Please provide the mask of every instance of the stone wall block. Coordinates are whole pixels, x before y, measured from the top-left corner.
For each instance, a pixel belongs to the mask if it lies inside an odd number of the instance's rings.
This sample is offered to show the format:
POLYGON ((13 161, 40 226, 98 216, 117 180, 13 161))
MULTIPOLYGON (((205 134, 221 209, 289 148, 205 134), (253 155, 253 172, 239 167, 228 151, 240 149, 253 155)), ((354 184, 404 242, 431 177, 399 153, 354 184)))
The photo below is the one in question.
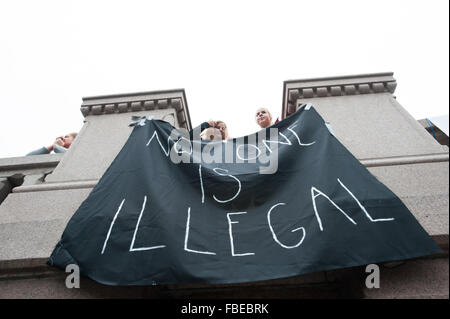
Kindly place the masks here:
POLYGON ((374 92, 377 93, 381 93, 385 91, 385 87, 383 83, 373 83, 372 87, 374 92))
POLYGON ((388 90, 390 93, 394 93, 397 85, 397 82, 388 82, 386 85, 388 90))
POLYGON ((157 107, 160 109, 164 109, 168 107, 168 100, 166 99, 162 99, 164 100, 158 100, 157 103, 157 107))
POLYGON ((181 125, 181 124, 186 122, 186 120, 184 112, 178 112, 177 114, 177 118, 180 125, 181 125))
POLYGON ((142 102, 140 101, 136 101, 138 102, 132 102, 131 105, 131 110, 134 111, 141 111, 142 109, 142 102))
POLYGON ((119 103, 118 105, 118 109, 119 113, 124 113, 128 112, 128 103, 119 103))
POLYGON ((308 89, 303 89, 303 97, 306 98, 312 98, 314 96, 314 92, 312 88, 306 88, 308 89))
POLYGON ((366 94, 370 93, 370 88, 369 84, 359 84, 358 87, 359 93, 362 94, 366 94))
POLYGON ((297 100, 299 98, 300 94, 299 90, 297 89, 293 89, 295 90, 290 90, 289 93, 289 101, 293 102, 297 100))
POLYGON ((346 85, 345 87, 344 85, 344 90, 346 95, 352 95, 356 94, 356 89, 355 85, 346 85))
POLYGON ((179 110, 180 112, 182 108, 181 99, 171 99, 171 106, 178 112, 179 110))
POLYGON ((103 105, 96 105, 92 106, 92 114, 94 115, 98 115, 102 114, 103 109, 103 105))
POLYGON ((334 96, 338 96, 342 95, 341 87, 339 86, 332 86, 331 89, 331 95, 334 96))
POLYGON ((89 115, 90 111, 90 107, 88 106, 82 106, 80 109, 84 117, 87 117, 85 116, 89 115))
POLYGON ((146 101, 145 100, 144 105, 145 110, 151 110, 155 109, 155 102, 153 101, 146 101))
POLYGON ((328 95, 328 89, 325 87, 319 87, 321 88, 317 88, 317 96, 320 97, 324 97, 328 95))
POLYGON ((105 105, 104 109, 104 113, 106 114, 110 114, 114 113, 115 109, 115 105, 113 104, 109 104, 105 105))

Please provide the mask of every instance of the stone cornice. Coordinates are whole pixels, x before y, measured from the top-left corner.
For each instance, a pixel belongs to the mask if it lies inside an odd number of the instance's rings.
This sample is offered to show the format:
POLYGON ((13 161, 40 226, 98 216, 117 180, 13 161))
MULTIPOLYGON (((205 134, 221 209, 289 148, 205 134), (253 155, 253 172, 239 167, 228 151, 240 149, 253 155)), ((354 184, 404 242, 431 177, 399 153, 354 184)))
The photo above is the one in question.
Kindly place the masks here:
POLYGON ((63 152, 58 154, 50 154, 30 156, 3 158, 0 159, 0 176, 2 171, 15 170, 20 170, 40 168, 55 167, 57 166, 64 154, 63 152))
POLYGON ((283 118, 295 112, 296 104, 297 99, 303 99, 327 97, 335 97, 349 95, 355 95, 381 93, 394 93, 397 85, 396 81, 393 77, 393 72, 383 73, 344 76, 284 81, 283 90, 283 97, 282 116, 283 118))
POLYGON ((30 185, 20 186, 13 189, 13 193, 18 193, 33 192, 44 191, 61 190, 76 189, 91 188, 95 187, 99 180, 88 180, 86 181, 71 181, 67 182, 49 183, 38 184, 34 185, 30 185))
POLYGON ((151 110, 165 109, 172 108, 176 110, 178 122, 180 126, 189 130, 192 128, 186 97, 184 89, 179 89, 175 90, 157 91, 108 95, 89 97, 84 97, 81 107, 81 111, 84 117, 92 115, 103 115, 151 110))
MULTIPOLYGON (((429 154, 414 156, 406 156, 386 158, 362 159, 360 161, 364 166, 368 167, 392 166, 416 164, 430 163, 449 162, 449 153, 433 154, 429 154)), ((33 185, 20 186, 13 189, 13 193, 19 193, 43 191, 74 189, 78 189, 91 188, 95 187, 99 180, 85 180, 83 181, 73 181, 52 183, 48 183, 33 185)))

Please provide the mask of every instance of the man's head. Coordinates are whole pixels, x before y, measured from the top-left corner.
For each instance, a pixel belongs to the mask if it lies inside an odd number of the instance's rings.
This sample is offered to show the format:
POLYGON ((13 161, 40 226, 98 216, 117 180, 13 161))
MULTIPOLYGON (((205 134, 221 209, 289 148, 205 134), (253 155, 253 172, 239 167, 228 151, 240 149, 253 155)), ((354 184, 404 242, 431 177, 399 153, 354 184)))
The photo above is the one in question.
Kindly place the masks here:
POLYGON ((69 133, 62 137, 62 140, 64 144, 62 146, 66 148, 69 148, 76 137, 77 135, 77 133, 69 133))
POLYGON ((265 128, 271 125, 272 125, 272 117, 270 113, 267 108, 258 108, 256 112, 255 117, 256 122, 261 128, 265 128))
POLYGON ((222 121, 216 121, 216 124, 215 128, 217 128, 221 133, 223 141, 224 140, 228 139, 228 130, 226 124, 222 121))

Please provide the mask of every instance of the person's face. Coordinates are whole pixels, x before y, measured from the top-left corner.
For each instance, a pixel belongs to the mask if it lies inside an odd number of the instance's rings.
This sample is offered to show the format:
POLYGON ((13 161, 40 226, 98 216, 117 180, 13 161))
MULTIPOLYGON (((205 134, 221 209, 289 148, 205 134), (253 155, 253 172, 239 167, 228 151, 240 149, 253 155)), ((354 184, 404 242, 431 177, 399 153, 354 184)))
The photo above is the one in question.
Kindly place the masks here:
POLYGON ((218 123, 217 123, 215 128, 216 128, 221 132, 222 138, 223 139, 227 138, 226 137, 226 132, 227 128, 225 124, 226 123, 220 122, 218 123))
POLYGON ((256 113, 256 121, 258 125, 262 128, 266 128, 266 127, 271 125, 271 117, 269 113, 266 109, 258 109, 256 113))
POLYGON ((227 128, 225 124, 223 123, 218 123, 216 126, 216 128, 220 130, 221 132, 225 132, 226 128, 227 128))
POLYGON ((74 139, 74 137, 72 135, 68 134, 66 135, 62 138, 64 143, 64 145, 62 145, 66 148, 69 148, 71 145, 74 139))

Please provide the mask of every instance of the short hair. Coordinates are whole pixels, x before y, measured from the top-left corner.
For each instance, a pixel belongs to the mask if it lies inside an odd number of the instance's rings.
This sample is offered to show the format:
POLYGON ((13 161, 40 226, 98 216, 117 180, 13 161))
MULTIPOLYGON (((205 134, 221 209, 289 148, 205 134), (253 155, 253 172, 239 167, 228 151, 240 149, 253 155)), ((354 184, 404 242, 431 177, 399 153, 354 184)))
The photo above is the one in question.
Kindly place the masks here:
POLYGON ((77 137, 78 133, 74 132, 67 134, 70 135, 74 138, 72 139, 75 139, 77 137))
POLYGON ((272 122, 272 116, 270 112, 267 108, 263 107, 261 107, 257 109, 255 115, 261 110, 265 110, 268 114, 270 119, 270 122, 272 122))
POLYGON ((224 124, 225 126, 226 127, 227 127, 225 122, 219 120, 217 121, 216 122, 216 126, 219 124, 224 124))

